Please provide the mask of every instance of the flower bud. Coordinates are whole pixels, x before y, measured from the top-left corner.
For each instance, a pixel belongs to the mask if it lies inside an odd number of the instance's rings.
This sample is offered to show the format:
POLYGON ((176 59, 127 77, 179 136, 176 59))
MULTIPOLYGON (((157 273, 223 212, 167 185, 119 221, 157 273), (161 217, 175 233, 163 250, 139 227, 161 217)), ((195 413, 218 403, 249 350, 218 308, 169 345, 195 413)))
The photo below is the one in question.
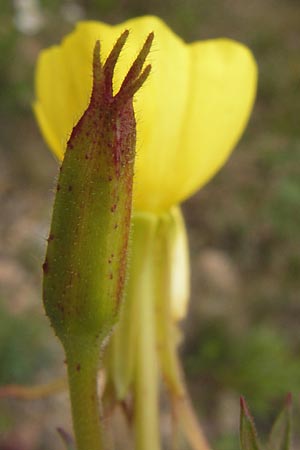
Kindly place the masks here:
POLYGON ((149 35, 143 47, 124 80, 118 93, 113 95, 113 72, 121 51, 128 36, 127 30, 120 37, 113 48, 104 65, 101 65, 99 40, 95 45, 93 59, 93 87, 89 105, 71 133, 59 175, 46 257, 43 267, 44 274, 43 295, 46 312, 56 333, 63 343, 70 343, 70 338, 92 337, 92 339, 103 341, 108 335, 117 319, 122 296, 126 272, 127 252, 131 218, 132 190, 134 167, 136 136, 136 126, 133 107, 133 96, 146 79, 150 71, 149 64, 143 71, 143 66, 150 49, 154 34, 149 35))

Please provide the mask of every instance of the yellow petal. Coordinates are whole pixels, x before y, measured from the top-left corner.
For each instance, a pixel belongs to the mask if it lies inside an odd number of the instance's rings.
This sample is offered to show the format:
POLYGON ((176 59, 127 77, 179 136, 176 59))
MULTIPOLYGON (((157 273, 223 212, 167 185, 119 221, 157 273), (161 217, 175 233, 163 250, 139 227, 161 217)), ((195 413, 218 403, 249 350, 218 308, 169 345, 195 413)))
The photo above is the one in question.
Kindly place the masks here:
POLYGON ((190 58, 190 79, 188 99, 185 121, 182 127, 178 153, 180 154, 173 169, 177 176, 177 183, 180 187, 177 192, 177 202, 189 196, 209 180, 224 163, 230 154, 244 130, 251 112, 256 92, 257 78, 257 67, 251 52, 244 46, 229 39, 220 39, 194 43, 189 46, 190 58))
POLYGON ((130 30, 130 35, 116 68, 114 79, 114 91, 118 90, 121 81, 149 31, 155 31, 154 47, 148 61, 152 64, 152 72, 146 83, 136 96, 135 109, 137 120, 137 151, 134 193, 136 210, 160 212, 181 201, 206 182, 224 162, 241 134, 248 118, 254 98, 256 83, 256 67, 250 52, 244 46, 228 40, 215 40, 187 45, 178 37, 157 17, 148 16, 127 21, 117 26, 109 26, 99 22, 85 22, 78 25, 74 32, 67 36, 61 45, 42 52, 37 68, 36 80, 37 100, 34 107, 40 126, 49 145, 58 157, 62 158, 67 139, 74 125, 82 114, 88 103, 91 87, 91 58, 95 40, 100 39, 102 61, 106 56, 119 35, 126 28, 130 30))
POLYGON ((37 99, 34 105, 34 110, 45 139, 52 150, 62 160, 68 137, 72 129, 87 107, 91 93, 92 81, 92 55, 95 42, 99 37, 98 23, 96 27, 91 23, 88 28, 81 32, 79 27, 64 39, 61 45, 52 47, 42 52, 39 58, 36 70, 36 89, 37 99))
MULTIPOLYGON (((224 163, 240 137, 246 125, 252 108, 256 90, 257 76, 257 69, 252 53, 244 46, 228 39, 221 39, 195 43, 183 46, 180 42, 175 43, 171 52, 172 57, 170 62, 174 73, 170 74, 156 59, 153 63, 154 71, 152 78, 145 87, 144 94, 149 93, 149 99, 141 104, 141 109, 150 102, 155 110, 150 117, 147 109, 140 127, 142 143, 140 155, 137 159, 136 208, 157 211, 166 210, 189 196, 209 180, 224 163), (147 131, 152 133, 152 140, 143 141, 147 131), (157 90, 153 89, 153 82, 157 82, 157 90), (163 78, 167 72, 167 79, 163 78)), ((169 54, 165 46, 165 41, 157 41, 162 44, 159 49, 163 60, 169 54)))

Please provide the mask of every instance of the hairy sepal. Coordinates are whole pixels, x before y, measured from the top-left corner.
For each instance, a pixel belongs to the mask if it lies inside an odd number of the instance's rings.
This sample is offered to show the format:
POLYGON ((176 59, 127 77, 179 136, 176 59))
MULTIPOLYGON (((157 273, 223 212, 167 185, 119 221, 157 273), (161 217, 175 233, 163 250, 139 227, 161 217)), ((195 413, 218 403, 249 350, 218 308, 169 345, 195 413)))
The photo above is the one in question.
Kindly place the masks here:
POLYGON ((133 106, 133 96, 145 80, 150 70, 150 65, 142 70, 144 62, 152 44, 153 34, 149 36, 126 78, 118 93, 114 97, 112 84, 114 68, 128 35, 126 30, 119 38, 103 66, 100 59, 100 43, 96 42, 93 60, 93 87, 89 105, 81 118, 72 131, 60 170, 46 257, 43 267, 44 276, 43 295, 46 312, 56 333, 65 345, 69 345, 75 337, 103 341, 110 332, 117 319, 125 281, 128 244, 130 228, 136 136, 136 127, 133 106))

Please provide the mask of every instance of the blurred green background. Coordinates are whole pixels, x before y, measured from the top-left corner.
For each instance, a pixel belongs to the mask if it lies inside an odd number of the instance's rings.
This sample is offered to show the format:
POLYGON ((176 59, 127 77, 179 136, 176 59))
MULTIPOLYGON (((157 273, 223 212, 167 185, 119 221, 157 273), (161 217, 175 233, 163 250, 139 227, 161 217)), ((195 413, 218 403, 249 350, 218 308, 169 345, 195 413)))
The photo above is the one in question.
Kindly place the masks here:
MULTIPOLYGON (((56 43, 81 19, 99 19, 113 24, 133 16, 148 14, 157 14, 187 41, 226 36, 243 42, 253 50, 259 66, 259 82, 257 102, 248 128, 228 163, 208 185, 183 205, 190 238, 192 270, 192 296, 189 316, 183 326, 186 336, 181 352, 195 406, 215 450, 238 450, 239 395, 245 395, 255 416, 262 435, 266 434, 287 392, 291 391, 294 396, 295 430, 299 428, 300 354, 300 241, 299 237, 300 219, 300 5, 297 0, 120 0, 61 0, 0 0, 0 154, 1 188, 0 319, 0 383, 29 383, 47 381, 63 373, 63 356, 52 334, 41 307, 41 270, 50 215, 57 164, 43 142, 33 116, 31 106, 34 96, 34 66, 39 52, 43 47, 56 43)), ((7 400, 0 400, 0 450, 58 450, 64 448, 55 430, 57 426, 70 427, 67 396, 63 394, 51 399, 27 402, 7 400)), ((295 448, 299 439, 295 433, 295 448)))

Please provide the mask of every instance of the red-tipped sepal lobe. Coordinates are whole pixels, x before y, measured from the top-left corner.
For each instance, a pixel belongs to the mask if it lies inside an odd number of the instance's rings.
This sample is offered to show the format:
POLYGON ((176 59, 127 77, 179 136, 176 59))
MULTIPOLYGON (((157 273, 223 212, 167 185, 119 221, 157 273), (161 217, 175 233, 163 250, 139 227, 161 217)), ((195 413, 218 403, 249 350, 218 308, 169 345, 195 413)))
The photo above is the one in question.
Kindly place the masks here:
MULTIPOLYGON (((292 403, 292 395, 289 393, 286 398, 284 406, 274 423, 269 436, 267 444, 263 448, 267 450, 291 450, 291 437, 292 419, 291 415, 292 403)), ((242 396, 240 402, 241 409, 240 418, 240 442, 241 450, 261 450, 261 444, 259 443, 255 426, 254 421, 250 413, 245 400, 242 396)))
POLYGON ((117 94, 113 96, 112 81, 114 68, 128 35, 126 30, 118 40, 103 67, 100 60, 100 46, 98 41, 95 46, 93 61, 93 87, 89 106, 71 133, 64 159, 60 171, 46 258, 43 268, 44 272, 44 306, 56 333, 63 342, 69 341, 69 336, 91 335, 96 339, 104 339, 110 331, 117 318, 125 280, 128 240, 130 228, 136 135, 136 126, 133 107, 133 96, 149 75, 150 65, 142 70, 145 59, 150 49, 153 37, 152 33, 148 38, 117 94))
POLYGON ((258 440, 257 434, 255 426, 254 421, 251 415, 246 402, 242 396, 240 399, 240 444, 241 450, 261 450, 258 440))

